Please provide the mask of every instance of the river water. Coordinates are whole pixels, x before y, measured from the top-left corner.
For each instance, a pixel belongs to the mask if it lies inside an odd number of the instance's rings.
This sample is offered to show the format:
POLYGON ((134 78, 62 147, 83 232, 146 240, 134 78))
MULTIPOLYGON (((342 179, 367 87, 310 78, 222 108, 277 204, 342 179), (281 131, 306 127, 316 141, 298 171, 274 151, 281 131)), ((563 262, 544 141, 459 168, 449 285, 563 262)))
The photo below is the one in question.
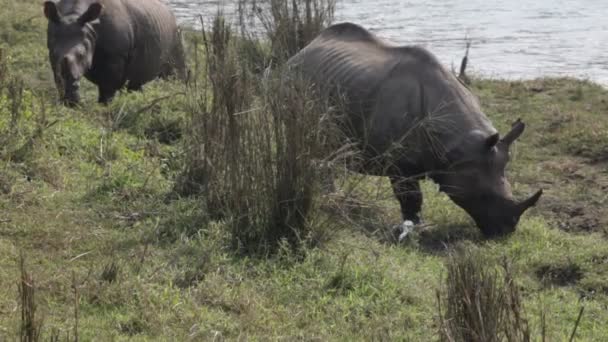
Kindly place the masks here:
MULTIPOLYGON (((399 44, 415 44, 427 47, 447 66, 453 65, 457 68, 465 50, 465 36, 472 41, 468 72, 487 77, 513 79, 527 79, 542 76, 570 76, 591 80, 608 86, 608 0, 459 0, 338 0, 335 22, 349 21, 360 24, 386 39, 399 44)), ((233 0, 165 0, 170 3, 181 23, 196 26, 199 22, 199 15, 207 18, 213 15, 220 6, 228 16, 234 9, 233 0)))

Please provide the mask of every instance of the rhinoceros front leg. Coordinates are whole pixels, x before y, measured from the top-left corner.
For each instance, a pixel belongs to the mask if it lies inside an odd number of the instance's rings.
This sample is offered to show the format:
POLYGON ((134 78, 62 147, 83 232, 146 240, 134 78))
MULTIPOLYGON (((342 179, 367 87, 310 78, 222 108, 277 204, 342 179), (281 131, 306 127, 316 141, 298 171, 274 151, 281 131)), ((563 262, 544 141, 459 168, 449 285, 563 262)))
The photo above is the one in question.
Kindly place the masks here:
POLYGON ((421 223, 420 216, 419 217, 422 206, 423 200, 418 180, 399 176, 391 176, 390 179, 394 193, 400 203, 402 217, 404 221, 410 220, 415 224, 421 223))
POLYGON ((421 223, 420 215, 423 199, 418 180, 399 176, 391 176, 390 179, 394 193, 400 204, 401 211, 404 222, 394 227, 393 228, 393 233, 398 241, 402 241, 414 227, 416 225, 421 223))
POLYGON ((107 104, 112 101, 118 90, 120 90, 125 84, 127 80, 126 77, 126 63, 124 59, 120 58, 116 58, 114 59, 108 58, 109 60, 103 64, 96 65, 91 72, 95 77, 98 88, 99 95, 98 98, 98 103, 107 104))

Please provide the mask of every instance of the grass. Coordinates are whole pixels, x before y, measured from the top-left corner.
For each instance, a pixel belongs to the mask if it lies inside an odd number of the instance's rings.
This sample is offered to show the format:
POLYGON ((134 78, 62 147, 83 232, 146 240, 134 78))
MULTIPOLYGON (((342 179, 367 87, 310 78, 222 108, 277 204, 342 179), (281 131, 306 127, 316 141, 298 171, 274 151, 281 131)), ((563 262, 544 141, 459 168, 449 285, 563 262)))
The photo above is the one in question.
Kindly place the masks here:
MULTIPOLYGON (((423 216, 435 226, 418 232, 403 246, 385 242, 381 232, 399 220, 399 210, 387 180, 346 174, 344 184, 358 183, 349 200, 354 204, 348 221, 327 222, 328 227, 342 226, 315 248, 307 248, 303 255, 284 247, 268 258, 246 257, 233 251, 231 230, 227 220, 210 218, 199 197, 175 197, 172 191, 186 161, 192 91, 179 83, 158 80, 146 86, 143 93, 122 93, 108 108, 95 104, 95 88, 83 81, 84 108, 75 110, 58 106, 46 58, 44 18, 36 1, 0 0, 4 9, 0 15, 0 47, 3 56, 0 96, 0 183, 0 340, 14 340, 21 334, 21 254, 35 290, 35 322, 40 323, 42 339, 72 339, 76 332, 80 340, 211 340, 215 339, 426 340, 439 334, 436 291, 444 291, 450 251, 462 242, 492 266, 509 259, 533 339, 546 330, 547 340, 569 340, 582 305, 586 308, 576 332, 576 341, 608 340, 608 253, 605 190, 608 185, 606 150, 608 143, 608 90, 590 82, 568 79, 541 79, 523 82, 472 79, 472 90, 480 96, 483 108, 503 134, 518 116, 529 125, 514 147, 508 174, 519 197, 541 186, 546 191, 538 206, 525 214, 515 234, 502 240, 484 241, 471 220, 431 183, 424 183, 425 203, 423 216), (19 107, 13 104, 22 83, 19 107)), ((327 205, 314 206, 312 216, 327 218, 327 205)))

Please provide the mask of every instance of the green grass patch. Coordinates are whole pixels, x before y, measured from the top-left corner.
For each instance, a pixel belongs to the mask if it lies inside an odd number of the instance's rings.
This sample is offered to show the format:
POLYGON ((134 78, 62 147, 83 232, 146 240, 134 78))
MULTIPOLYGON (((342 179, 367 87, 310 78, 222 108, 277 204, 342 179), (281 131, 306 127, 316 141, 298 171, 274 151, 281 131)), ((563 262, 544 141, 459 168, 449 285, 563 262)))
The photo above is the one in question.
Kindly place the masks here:
MULTIPOLYGON (((415 234, 405 245, 394 245, 385 238, 390 226, 399 220, 399 210, 386 179, 346 175, 343 183, 358 182, 355 192, 346 198, 352 202, 348 220, 335 219, 326 226, 337 227, 321 245, 296 253, 286 246, 269 258, 250 258, 234 254, 228 222, 209 216, 197 197, 183 198, 172 193, 186 153, 192 94, 182 84, 155 80, 140 93, 120 93, 109 107, 95 105, 96 88, 84 81, 84 107, 74 110, 58 106, 45 46, 45 22, 40 4, 34 1, 0 0, 0 46, 8 76, 0 91, 0 283, 0 340, 12 340, 18 337, 21 315, 17 285, 20 279, 19 255, 24 254, 26 269, 35 282, 36 315, 42 320, 42 338, 74 336, 78 308, 78 333, 81 340, 211 340, 215 339, 426 340, 438 334, 436 291, 442 289, 449 252, 463 243, 491 264, 510 259, 533 337, 540 336, 543 311, 549 340, 568 340, 581 306, 586 307, 576 337, 582 341, 608 341, 608 214, 606 202, 608 150, 608 90, 590 82, 568 79, 542 79, 521 82, 473 79, 472 87, 495 126, 504 133, 517 117, 527 123, 526 133, 515 143, 508 174, 519 197, 541 186, 546 191, 538 206, 526 213, 513 236, 493 241, 483 240, 471 219, 430 183, 424 183, 425 202, 423 217, 431 226, 415 234), (23 90, 16 117, 8 81, 22 82, 23 90)), ((314 209, 316 218, 328 217, 334 199, 314 209)))

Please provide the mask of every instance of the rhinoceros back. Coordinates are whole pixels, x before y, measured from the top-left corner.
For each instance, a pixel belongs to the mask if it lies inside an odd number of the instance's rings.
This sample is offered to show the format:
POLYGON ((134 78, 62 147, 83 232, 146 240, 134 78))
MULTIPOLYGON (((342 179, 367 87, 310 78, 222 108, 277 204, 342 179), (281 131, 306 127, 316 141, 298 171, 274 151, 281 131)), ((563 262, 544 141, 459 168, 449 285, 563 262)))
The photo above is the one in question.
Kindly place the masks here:
POLYGON ((324 31, 298 54, 291 58, 288 63, 300 69, 314 81, 323 85, 332 86, 338 85, 349 92, 352 98, 361 98, 361 96, 367 96, 386 79, 390 70, 398 61, 384 50, 383 44, 367 31, 359 26, 347 23, 332 26, 324 31))
POLYGON ((347 95, 349 113, 360 139, 364 140, 364 147, 371 157, 382 154, 397 144, 412 144, 416 150, 409 152, 407 156, 415 165, 424 159, 425 165, 432 158, 458 144, 467 133, 475 130, 490 134, 496 131, 482 112, 475 97, 427 50, 414 46, 396 46, 385 43, 360 26, 348 22, 329 27, 288 62, 292 67, 301 71, 324 90, 338 88, 347 95), (428 117, 431 112, 433 116, 432 142, 420 142, 410 138, 403 139, 420 120, 428 117))

